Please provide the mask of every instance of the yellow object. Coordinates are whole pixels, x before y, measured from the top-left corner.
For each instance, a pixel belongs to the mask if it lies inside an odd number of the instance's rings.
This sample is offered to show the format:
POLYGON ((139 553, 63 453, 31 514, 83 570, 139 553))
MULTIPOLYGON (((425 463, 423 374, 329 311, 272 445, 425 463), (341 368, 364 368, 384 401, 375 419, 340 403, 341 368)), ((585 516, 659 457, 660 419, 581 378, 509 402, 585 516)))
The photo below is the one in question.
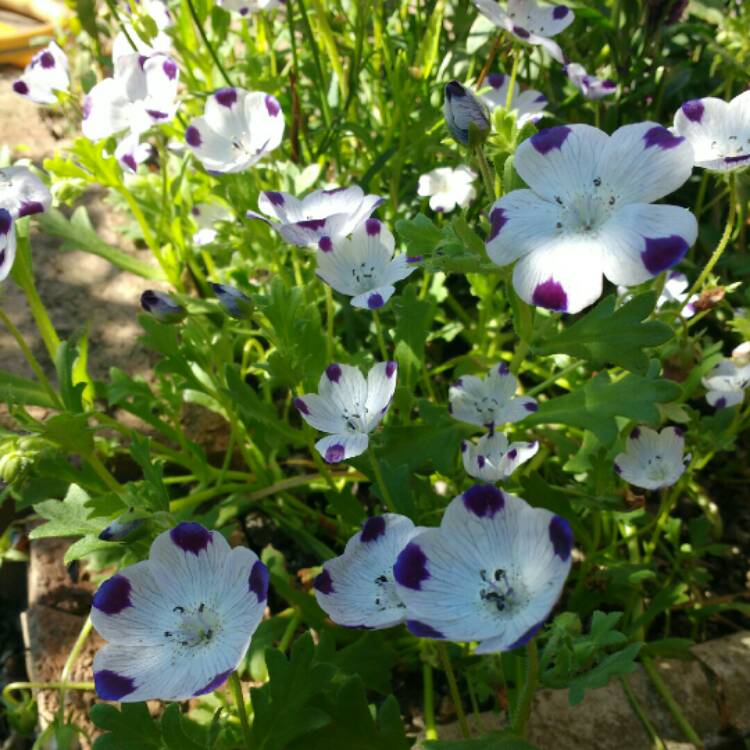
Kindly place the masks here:
POLYGON ((70 15, 70 10, 62 4, 53 0, 0 0, 0 11, 9 11, 13 14, 23 17, 23 22, 16 25, 8 20, 0 21, 0 63, 12 64, 22 68, 28 64, 36 51, 54 37, 56 28, 60 27, 70 15))

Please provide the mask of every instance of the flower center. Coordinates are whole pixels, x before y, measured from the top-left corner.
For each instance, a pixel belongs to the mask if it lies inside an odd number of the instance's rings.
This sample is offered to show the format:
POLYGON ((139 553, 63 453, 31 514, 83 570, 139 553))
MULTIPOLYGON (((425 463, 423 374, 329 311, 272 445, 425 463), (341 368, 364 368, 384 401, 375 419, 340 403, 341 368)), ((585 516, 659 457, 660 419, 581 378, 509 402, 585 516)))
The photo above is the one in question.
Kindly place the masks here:
POLYGON ((524 589, 518 580, 511 581, 506 570, 498 568, 493 571, 482 569, 480 573, 481 585, 479 591, 480 598, 491 611, 495 612, 508 613, 518 608, 524 597, 524 589))
POLYGON ((492 425, 497 411, 501 405, 499 401, 494 396, 486 396, 474 400, 473 405, 483 424, 488 425, 492 425))
POLYGON ((361 406, 358 402, 354 402, 354 408, 350 410, 346 408, 341 408, 341 415, 346 423, 347 429, 353 433, 357 433, 368 432, 367 426, 369 411, 366 406, 361 406))
POLYGON ((376 265, 370 262, 363 261, 351 267, 351 274, 357 287, 363 292, 377 286, 373 281, 376 276, 376 265))
MULTIPOLYGON (((734 134, 728 136, 725 140, 721 141, 715 140, 711 142, 711 149, 719 157, 726 157, 741 156, 748 152, 741 138, 734 134)), ((747 138, 747 144, 750 144, 750 138, 747 138)))
POLYGON ((171 630, 164 630, 164 637, 175 644, 185 648, 193 648, 210 643, 222 627, 216 611, 207 607, 203 602, 197 607, 193 609, 180 606, 175 606, 172 611, 175 616, 175 623, 171 630))
POLYGON ((597 232, 610 217, 618 201, 617 196, 604 186, 600 177, 595 177, 592 182, 590 191, 580 193, 566 200, 559 196, 555 196, 555 201, 562 209, 559 213, 556 229, 560 232, 568 234, 596 236, 597 232))
POLYGON ((405 608, 405 606, 397 596, 391 572, 386 570, 374 580, 377 590, 375 600, 375 605, 380 612, 395 608, 405 608))

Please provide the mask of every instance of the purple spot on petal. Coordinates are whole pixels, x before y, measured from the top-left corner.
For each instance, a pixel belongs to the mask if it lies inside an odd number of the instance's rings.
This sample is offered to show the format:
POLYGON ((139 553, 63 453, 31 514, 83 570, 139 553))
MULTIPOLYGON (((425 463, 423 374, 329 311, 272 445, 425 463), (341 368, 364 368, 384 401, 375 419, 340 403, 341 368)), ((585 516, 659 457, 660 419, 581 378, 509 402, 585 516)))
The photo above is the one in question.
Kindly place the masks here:
POLYGON ((42 67, 46 69, 50 69, 55 67, 55 61, 53 55, 49 51, 45 51, 41 53, 39 58, 42 67))
POLYGON ((131 583, 124 575, 116 574, 102 583, 93 598, 93 606, 108 615, 114 615, 129 607, 133 605, 130 599, 131 587, 131 583))
POLYGON ((266 95, 265 100, 265 104, 268 114, 272 117, 276 117, 280 113, 281 109, 279 104, 275 97, 270 95, 266 95))
POLYGON ((444 639, 445 636, 439 631, 427 624, 416 620, 407 620, 406 623, 408 630, 414 635, 419 637, 437 639, 444 639))
POLYGON ((480 455, 477 456, 477 464, 479 468, 480 469, 481 469, 485 466, 486 460, 484 456, 480 454, 480 455))
POLYGON ((400 553, 394 565, 393 571, 395 580, 402 586, 416 590, 421 590, 421 583, 430 578, 430 574, 427 568, 427 558, 422 549, 416 543, 409 543, 400 553))
POLYGON ((715 408, 720 409, 722 409, 726 407, 727 402, 725 397, 721 397, 715 401, 715 408))
POLYGON ((211 679, 208 683, 193 694, 194 697, 200 696, 212 692, 224 684, 234 669, 230 669, 220 673, 211 679))
POLYGON ((570 557, 573 545, 573 532, 567 520, 560 516, 555 515, 550 522, 549 527, 549 535, 555 552, 563 561, 567 561, 570 557))
POLYGON ((318 245, 319 249, 324 252, 331 252, 333 248, 333 244, 331 238, 326 236, 320 238, 318 245))
POLYGON ((85 96, 82 109, 82 116, 85 121, 90 115, 92 110, 93 104, 92 98, 89 96, 85 96))
POLYGON ((566 139, 572 131, 568 126, 557 126, 544 129, 530 138, 531 142, 536 150, 543 155, 547 154, 555 148, 560 150, 566 139))
POLYGON ((686 139, 681 136, 676 136, 663 126, 655 126, 647 131, 643 137, 647 149, 656 146, 663 150, 667 150, 678 146, 686 139))
POLYGON ((267 600, 269 581, 269 571, 265 564, 259 560, 254 563, 248 581, 249 590, 255 594, 259 602, 263 602, 267 600))
POLYGON ((284 205, 285 201, 283 194, 279 192, 273 191, 265 191, 264 194, 267 199, 275 206, 280 206, 284 205))
POLYGON ((640 435, 641 435, 641 431, 639 427, 634 427, 631 432, 629 437, 631 438, 629 439, 635 440, 639 439, 640 435))
POLYGON ((24 201, 20 206, 18 213, 19 218, 26 216, 44 212, 44 206, 40 202, 34 201, 24 201))
POLYGON ((10 231, 12 227, 13 222, 12 217, 10 213, 7 209, 0 208, 0 234, 7 235, 10 231))
POLYGON ((142 70, 143 70, 148 59, 148 56, 144 55, 139 55, 138 60, 139 65, 142 70))
POLYGON ((18 94, 23 95, 28 95, 29 91, 27 84, 24 81, 18 80, 13 83, 12 87, 14 91, 18 94))
POLYGON ((746 161, 750 158, 750 154, 743 155, 739 155, 727 157, 724 158, 724 162, 730 164, 742 162, 746 161))
POLYGON ((374 293, 368 297, 367 304, 369 309, 378 309, 384 305, 384 301, 382 296, 378 293, 374 293))
POLYGON ((330 364, 326 369, 326 375, 331 382, 338 383, 341 377, 342 373, 341 367, 337 364, 330 364))
POLYGON ((325 452, 324 459, 329 463, 337 463, 343 460, 345 456, 345 447, 341 444, 337 443, 328 447, 325 452))
POLYGON ((505 75, 497 73, 491 73, 487 78, 489 85, 494 88, 497 89, 501 88, 505 80, 505 75))
POLYGON ((463 453, 467 451, 468 445, 466 441, 465 440, 461 442, 461 452, 463 453))
POLYGON ((483 517, 492 518, 495 514, 503 509, 505 502, 503 494, 499 489, 491 485, 474 485, 465 491, 462 496, 464 505, 468 511, 479 517, 483 517))
POLYGON ((371 219, 366 220, 365 225, 366 231, 368 235, 372 236, 379 235, 381 227, 381 222, 377 219, 371 219))
POLYGON ((685 430, 681 427, 680 426, 676 426, 672 428, 677 437, 683 438, 685 434, 685 430))
POLYGON ((174 60, 169 59, 164 61, 162 66, 165 74, 170 80, 174 80, 177 75, 177 66, 174 60))
POLYGON ((310 412, 308 407, 302 398, 294 398, 293 403, 294 407, 300 412, 308 416, 310 412))
POLYGON ((102 670, 94 673, 94 678, 95 688, 98 696, 104 700, 113 701, 117 701, 131 693, 136 689, 135 684, 133 679, 109 670, 102 670))
POLYGON ((667 237, 654 238, 644 237, 645 250, 640 255, 646 268, 652 275, 656 275, 679 262, 685 255, 689 248, 685 239, 678 235, 671 235, 667 237))
POLYGON ((214 95, 215 98, 218 103, 227 108, 231 108, 237 101, 237 93, 236 89, 227 87, 218 90, 214 95))
POLYGON ((491 229, 488 239, 490 241, 495 239, 507 222, 508 220, 504 209, 500 208, 496 208, 491 211, 490 216, 491 229))
POLYGON ((525 411, 526 410, 532 413, 538 411, 539 408, 538 404, 534 401, 529 401, 524 404, 525 411))
POLYGON ((497 372, 502 376, 507 376, 510 372, 508 363, 504 362, 503 362, 498 365, 497 372))
POLYGON ((568 14, 569 10, 566 6, 556 6, 553 10, 553 18, 557 20, 564 18, 568 14))
POLYGON ((137 162, 132 154, 126 154, 121 158, 121 162, 131 170, 131 171, 136 172, 137 170, 137 162))
POLYGON ((701 123, 705 108, 701 100, 697 99, 698 100, 691 100, 684 103, 681 108, 688 120, 697 123, 701 123))
POLYGON ((394 361, 388 361, 386 365, 386 369, 385 371, 386 377, 390 379, 397 370, 397 363, 394 361))
POLYGON ((326 219, 310 219, 308 220, 304 220, 297 222, 297 226, 314 231, 320 230, 326 226, 326 219))
POLYGON ((239 11, 240 15, 245 16, 249 13, 249 8, 247 7, 241 7, 239 11))
POLYGON ((541 621, 534 625, 514 642, 508 646, 506 650, 511 651, 526 645, 539 631, 543 627, 544 621, 541 621))
POLYGON ((420 255, 415 255, 417 256, 407 256, 406 258, 406 262, 409 263, 418 263, 422 261, 424 256, 420 255))
POLYGON ((325 595, 329 595, 335 592, 329 570, 323 569, 321 573, 314 579, 313 585, 315 589, 325 595))
POLYGON ((212 535, 206 528, 197 523, 183 522, 174 528, 169 532, 172 542, 184 551, 198 556, 200 552, 206 550, 212 541, 212 535))
POLYGON ((620 475, 622 474, 622 470, 618 463, 616 461, 614 464, 614 470, 616 474, 620 475))
POLYGON ((202 143, 202 139, 199 130, 195 127, 191 125, 186 130, 185 135, 186 141, 190 146, 195 148, 200 147, 202 143))
POLYGON ((563 312, 567 310, 568 301, 566 292, 561 284, 550 277, 548 280, 539 284, 535 289, 532 296, 532 301, 535 305, 555 311, 563 312))
POLYGON ((148 109, 146 111, 149 116, 156 120, 166 119, 170 116, 168 114, 158 110, 148 109))
POLYGON ((616 85, 617 85, 613 80, 609 79, 605 79, 602 83, 602 88, 609 90, 613 90, 616 89, 616 85))
POLYGON ((381 516, 375 516, 367 519, 363 526, 363 529, 360 535, 360 542, 367 543, 376 540, 385 534, 386 526, 385 519, 381 516))
POLYGON ((515 35, 523 39, 527 39, 530 37, 530 33, 524 28, 519 26, 513 26, 512 30, 515 35))
POLYGON ((518 456, 517 451, 514 447, 513 449, 509 450, 507 454, 507 457, 511 460, 516 460, 514 459, 518 456))

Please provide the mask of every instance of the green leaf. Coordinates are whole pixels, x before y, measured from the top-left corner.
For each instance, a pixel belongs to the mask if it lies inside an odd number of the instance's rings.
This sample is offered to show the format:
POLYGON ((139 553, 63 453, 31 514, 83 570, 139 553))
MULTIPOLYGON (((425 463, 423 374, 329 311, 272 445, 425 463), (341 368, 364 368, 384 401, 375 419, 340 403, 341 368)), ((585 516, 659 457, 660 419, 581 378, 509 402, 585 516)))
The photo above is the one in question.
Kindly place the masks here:
POLYGON ((104 528, 104 524, 97 524, 98 532, 86 535, 69 546, 65 553, 64 560, 65 565, 82 558, 89 554, 107 549, 112 550, 112 542, 104 541, 98 538, 98 534, 104 528))
POLYGON ((643 374, 647 371, 649 361, 642 349, 660 345, 672 338, 673 332, 669 326, 659 321, 642 321, 653 312, 656 300, 656 293, 652 291, 635 297, 615 311, 616 296, 612 294, 606 297, 582 318, 553 337, 536 343, 532 349, 543 356, 562 352, 586 360, 593 366, 608 364, 617 365, 629 370, 643 374))
POLYGON ((34 505, 35 512, 48 522, 34 528, 29 535, 31 539, 51 537, 80 536, 88 534, 98 534, 101 530, 101 523, 89 519, 90 510, 87 506, 89 495, 79 486, 72 484, 69 488, 64 500, 50 499, 34 505))
POLYGON ((86 381, 77 379, 76 370, 76 365, 79 355, 76 347, 67 341, 62 341, 58 348, 55 359, 55 363, 60 393, 65 409, 74 413, 83 413, 83 392, 86 387, 86 381))
POLYGON ((36 382, 5 371, 0 370, 0 402, 10 405, 30 405, 48 408, 54 408, 58 406, 46 390, 36 382))
POLYGON ((165 709, 161 718, 161 728, 164 742, 170 750, 204 750, 204 745, 199 743, 187 734, 185 728, 184 723, 179 704, 175 703, 170 703, 165 709))
POLYGON ((170 498, 166 487, 163 482, 163 460, 156 461, 152 458, 150 449, 151 439, 140 435, 134 432, 130 449, 131 455, 143 472, 145 483, 144 491, 137 494, 144 499, 135 507, 144 507, 151 510, 169 510, 170 498))
POLYGON ((411 392, 416 379, 416 375, 423 367, 425 355, 425 344, 433 322, 437 306, 432 298, 419 299, 417 295, 417 286, 413 284, 405 287, 403 292, 394 299, 393 307, 396 317, 394 340, 398 342, 396 349, 396 357, 400 367, 399 380, 411 392))
POLYGON ((94 449, 93 429, 89 428, 86 414, 73 414, 65 413, 52 416, 45 421, 40 435, 46 439, 58 445, 68 452, 84 456, 91 454, 94 449))
POLYGON ((107 732, 96 739, 93 750, 160 750, 164 747, 158 725, 150 715, 146 703, 123 703, 119 712, 115 706, 102 703, 93 706, 90 711, 90 717, 95 726, 107 732))
POLYGON ((396 663, 396 654, 382 632, 365 632, 352 643, 335 652, 336 635, 333 630, 323 630, 316 654, 316 660, 333 664, 346 675, 359 675, 366 687, 385 695, 391 692, 391 672, 396 663))
POLYGON ((632 643, 621 650, 606 656, 597 666, 573 680, 569 687, 568 699, 571 706, 577 705, 583 700, 586 689, 596 689, 605 686, 612 678, 632 673, 637 667, 635 660, 641 648, 641 643, 632 643))

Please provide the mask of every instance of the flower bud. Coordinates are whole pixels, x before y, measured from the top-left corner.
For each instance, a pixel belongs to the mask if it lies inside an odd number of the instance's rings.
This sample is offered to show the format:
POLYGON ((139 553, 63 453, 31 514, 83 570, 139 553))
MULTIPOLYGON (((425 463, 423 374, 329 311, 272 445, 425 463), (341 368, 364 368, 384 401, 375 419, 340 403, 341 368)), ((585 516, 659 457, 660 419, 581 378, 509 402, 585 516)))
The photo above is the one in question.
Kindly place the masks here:
POLYGON ((235 287, 225 284, 211 283, 211 286, 225 312, 233 318, 242 319, 249 317, 253 308, 252 300, 241 291, 235 287))
POLYGON ((105 541, 121 541, 143 525, 145 519, 139 518, 132 518, 130 512, 119 517, 105 528, 99 535, 99 539, 105 541))
POLYGON ((487 108, 471 91, 455 80, 448 83, 445 87, 444 114, 446 122, 455 140, 465 145, 470 145, 481 142, 488 135, 490 128, 490 122, 487 108))
POLYGON ((142 308, 157 320, 162 323, 169 324, 177 323, 183 320, 187 314, 185 308, 178 304, 171 295, 152 290, 145 290, 141 296, 140 303, 142 308))

